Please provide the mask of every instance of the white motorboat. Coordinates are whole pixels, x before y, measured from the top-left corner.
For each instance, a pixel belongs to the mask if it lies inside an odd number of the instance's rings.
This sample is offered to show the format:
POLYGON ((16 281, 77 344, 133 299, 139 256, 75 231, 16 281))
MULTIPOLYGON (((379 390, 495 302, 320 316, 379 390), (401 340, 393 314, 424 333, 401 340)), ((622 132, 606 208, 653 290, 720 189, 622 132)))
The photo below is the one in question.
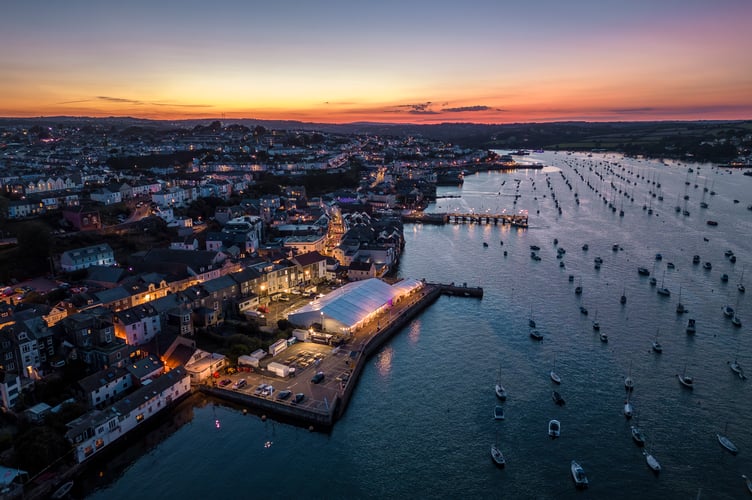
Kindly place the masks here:
POLYGON ((608 336, 605 332, 601 332, 599 335, 601 342, 607 343, 608 341, 608 336))
POLYGON ((577 488, 583 489, 588 487, 588 479, 583 468, 576 461, 572 460, 570 466, 571 474, 577 488))
POLYGON ((549 421, 548 428, 548 433, 550 437, 555 438, 559 437, 560 435, 561 426, 559 421, 555 419, 553 419, 549 421))
POLYGON ((653 472, 658 473, 662 470, 659 462, 657 460, 652 454, 647 452, 648 451, 643 450, 643 453, 646 459, 646 462, 648 466, 653 472))

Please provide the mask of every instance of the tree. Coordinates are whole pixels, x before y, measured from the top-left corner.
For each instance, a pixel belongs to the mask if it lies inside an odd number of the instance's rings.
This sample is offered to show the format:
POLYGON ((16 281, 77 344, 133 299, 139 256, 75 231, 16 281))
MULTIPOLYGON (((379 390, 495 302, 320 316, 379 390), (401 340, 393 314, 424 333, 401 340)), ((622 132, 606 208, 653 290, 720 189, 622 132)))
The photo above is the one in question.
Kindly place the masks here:
POLYGON ((17 235, 18 242, 19 254, 30 262, 39 263, 46 265, 46 260, 50 254, 52 242, 52 238, 48 227, 37 221, 25 222, 19 227, 17 235))
POLYGON ((63 436, 58 433, 52 428, 48 426, 32 427, 16 437, 14 445, 16 459, 18 467, 33 474, 40 471, 65 455, 68 454, 71 448, 63 436))

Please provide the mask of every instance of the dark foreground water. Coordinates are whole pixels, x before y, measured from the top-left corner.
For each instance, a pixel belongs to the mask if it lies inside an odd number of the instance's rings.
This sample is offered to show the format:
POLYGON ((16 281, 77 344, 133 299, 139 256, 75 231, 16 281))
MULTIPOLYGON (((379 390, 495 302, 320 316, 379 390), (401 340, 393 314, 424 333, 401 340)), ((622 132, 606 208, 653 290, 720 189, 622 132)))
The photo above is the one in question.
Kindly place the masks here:
POLYGON ((433 211, 530 211, 529 230, 487 225, 405 226, 407 245, 399 273, 403 276, 484 286, 483 300, 442 297, 370 360, 345 416, 328 436, 253 416, 220 404, 199 405, 181 416, 185 420, 124 466, 98 463, 78 487, 91 490, 91 499, 238 498, 698 498, 743 498, 748 496, 740 475, 752 475, 752 380, 741 381, 727 366, 736 356, 752 377, 752 290, 742 295, 736 290, 745 266, 752 282, 752 186, 752 178, 695 165, 666 164, 611 155, 575 155, 544 153, 533 156, 552 168, 504 173, 482 173, 469 177, 462 188, 441 188, 440 193, 463 195, 439 200, 433 211), (630 372, 636 383, 631 399, 648 447, 664 468, 658 477, 649 470, 641 451, 633 442, 622 410, 626 395, 622 379, 630 372), (492 420, 498 371, 509 394, 504 422, 492 420), (583 464, 591 483, 588 491, 576 492, 568 470, 572 458, 583 464), (549 375, 554 360, 566 406, 553 405, 549 375), (663 298, 636 270, 646 266, 673 294, 663 298), (504 471, 493 467, 488 450, 497 437, 508 462, 504 471), (715 436, 725 431, 741 450, 737 457, 723 451, 715 436), (736 308, 744 326, 736 329, 720 310, 727 303, 736 308), (561 420, 563 436, 553 442, 546 434, 550 418, 561 420), (528 336, 530 311, 546 339, 536 343, 528 336), (680 386, 677 373, 694 376, 693 392, 680 386), (591 325, 596 316, 609 341, 602 343, 591 325), (688 336, 684 328, 689 317, 697 320, 697 334, 688 336), (694 254, 713 264, 710 271, 692 263, 694 254), (530 245, 540 246, 540 262, 530 258, 530 245), (650 351, 656 336, 664 347, 662 355, 650 351), (680 294, 689 314, 675 313, 680 294), (735 265, 723 254, 728 248, 737 255, 735 265), (594 269, 595 256, 604 259, 601 269, 594 269), (584 288, 581 296, 573 294, 578 283, 584 288), (558 260, 557 246, 567 250, 558 260), (556 210, 552 191, 562 210, 556 210))

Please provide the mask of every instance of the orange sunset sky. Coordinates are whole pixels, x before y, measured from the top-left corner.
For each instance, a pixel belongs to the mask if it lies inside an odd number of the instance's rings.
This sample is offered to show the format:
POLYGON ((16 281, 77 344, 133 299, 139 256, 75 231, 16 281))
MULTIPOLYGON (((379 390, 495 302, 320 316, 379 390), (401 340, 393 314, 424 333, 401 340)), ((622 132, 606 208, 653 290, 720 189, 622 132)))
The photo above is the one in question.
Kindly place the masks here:
POLYGON ((128 116, 157 119, 224 118, 284 119, 337 123, 364 121, 428 123, 451 122, 505 123, 527 121, 752 119, 752 0, 523 1, 308 1, 133 1, 123 2, 9 0, 4 2, 0 24, 0 116, 26 117, 60 115, 91 116, 128 116))

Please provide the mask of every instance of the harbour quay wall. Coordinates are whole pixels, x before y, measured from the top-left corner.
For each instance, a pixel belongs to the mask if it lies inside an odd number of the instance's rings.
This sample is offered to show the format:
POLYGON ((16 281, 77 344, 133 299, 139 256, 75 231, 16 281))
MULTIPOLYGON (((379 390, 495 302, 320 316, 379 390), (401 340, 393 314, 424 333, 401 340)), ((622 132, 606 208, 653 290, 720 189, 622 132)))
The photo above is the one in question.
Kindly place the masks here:
MULTIPOLYGON (((242 406, 263 412, 265 411, 280 417, 287 418, 297 423, 314 425, 318 428, 330 429, 334 422, 332 410, 326 411, 320 411, 302 406, 292 406, 288 404, 284 404, 271 400, 239 392, 206 385, 202 385, 198 388, 202 393, 238 404, 242 406)), ((335 396, 336 399, 331 406, 332 409, 337 407, 339 403, 339 397, 335 396)))
POLYGON ((441 287, 434 284, 427 284, 423 294, 416 302, 404 310, 395 318, 372 336, 368 341, 363 344, 354 361, 352 373, 335 406, 335 422, 343 415, 355 389, 362 371, 366 365, 365 361, 376 352, 397 332, 405 326, 424 309, 433 303, 441 293, 441 287))

